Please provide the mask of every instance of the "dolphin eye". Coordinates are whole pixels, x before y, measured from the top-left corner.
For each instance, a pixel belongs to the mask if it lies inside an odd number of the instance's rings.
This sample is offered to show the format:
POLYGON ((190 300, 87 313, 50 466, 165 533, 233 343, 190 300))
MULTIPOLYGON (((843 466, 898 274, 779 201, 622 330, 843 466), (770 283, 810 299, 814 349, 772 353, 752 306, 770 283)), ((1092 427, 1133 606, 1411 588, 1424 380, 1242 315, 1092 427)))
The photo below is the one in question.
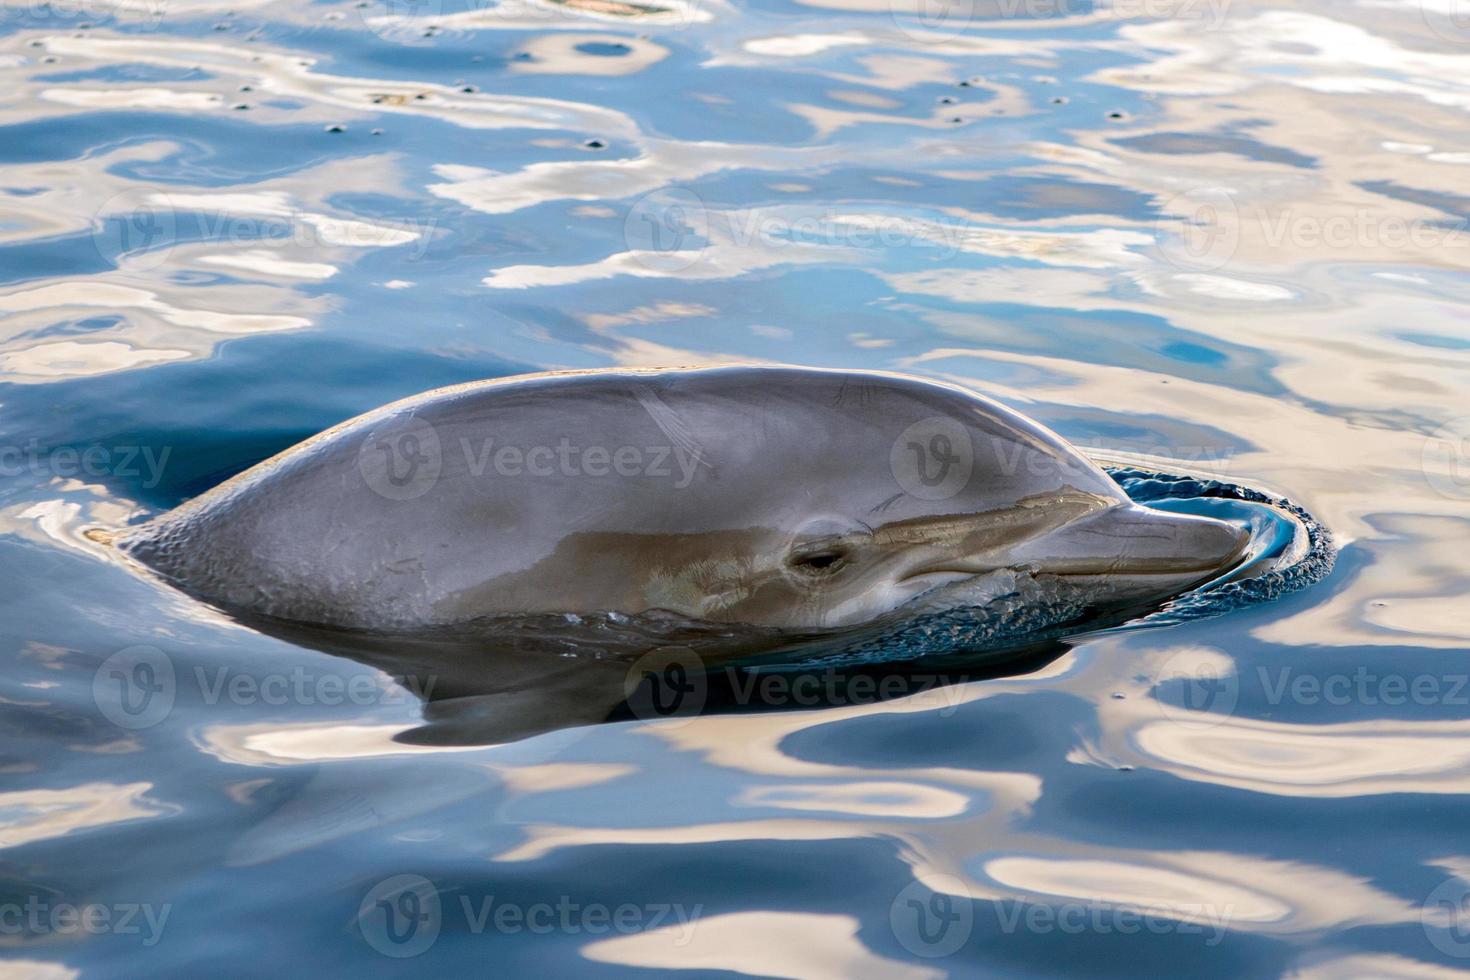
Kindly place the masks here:
POLYGON ((841 517, 821 516, 806 522, 798 528, 789 541, 785 562, 790 574, 809 583, 832 578, 850 566, 860 563, 872 534, 871 529, 860 522, 841 517))
POLYGON ((847 565, 850 559, 849 553, 843 548, 829 545, 801 549, 794 552, 789 559, 789 564, 795 569, 806 574, 821 575, 834 573, 847 565))

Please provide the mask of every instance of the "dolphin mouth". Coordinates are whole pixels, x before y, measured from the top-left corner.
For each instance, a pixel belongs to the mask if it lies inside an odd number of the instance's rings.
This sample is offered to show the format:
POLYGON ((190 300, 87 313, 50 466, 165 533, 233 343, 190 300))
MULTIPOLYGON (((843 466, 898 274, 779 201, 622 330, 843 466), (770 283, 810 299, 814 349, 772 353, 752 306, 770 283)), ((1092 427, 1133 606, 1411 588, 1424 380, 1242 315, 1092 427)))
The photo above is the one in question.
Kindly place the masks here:
POLYGON ((1134 577, 1146 576, 1212 575, 1226 571, 1244 556, 1246 545, 1242 544, 1238 550, 1219 561, 1209 560, 1188 560, 1168 561, 1153 559, 1127 559, 1107 562, 1069 561, 1037 566, 1029 566, 1028 570, 1060 577, 1071 578, 1123 575, 1134 577))
POLYGON ((1126 504, 1080 518, 1009 551, 1004 555, 951 558, 915 570, 901 579, 905 584, 938 586, 1002 570, 1073 579, 1126 579, 1177 583, 1182 590, 1229 571, 1247 558, 1251 540, 1248 530, 1226 521, 1126 504))

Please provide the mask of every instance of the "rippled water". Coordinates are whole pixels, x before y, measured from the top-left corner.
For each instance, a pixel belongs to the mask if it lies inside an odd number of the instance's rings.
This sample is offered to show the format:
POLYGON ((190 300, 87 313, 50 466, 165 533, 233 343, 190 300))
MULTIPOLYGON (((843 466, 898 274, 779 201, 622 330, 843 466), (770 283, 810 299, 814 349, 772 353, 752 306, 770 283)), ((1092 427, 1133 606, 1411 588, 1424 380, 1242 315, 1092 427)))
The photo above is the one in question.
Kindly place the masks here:
POLYGON ((1329 2, 972 0, 946 6, 897 0, 513 0, 467 6, 190 0, 40 0, 0 7, 0 650, 0 954, 15 976, 227 975, 328 969, 362 975, 449 969, 492 975, 620 976, 671 970, 801 977, 1087 974, 1428 977, 1470 968, 1470 617, 1469 231, 1470 26, 1455 0, 1329 2), (980 666, 959 657, 714 687, 696 717, 631 706, 613 723, 582 727, 575 696, 472 665, 343 658, 241 626, 128 570, 82 536, 83 528, 142 520, 338 420, 431 386, 534 369, 754 360, 902 370, 972 385, 1033 415, 1090 451, 1157 470, 1208 473, 1291 497, 1327 524, 1343 551, 1320 585, 1218 618, 1094 636, 980 666), (499 746, 421 735, 487 691, 497 712, 540 722, 546 733, 499 746))

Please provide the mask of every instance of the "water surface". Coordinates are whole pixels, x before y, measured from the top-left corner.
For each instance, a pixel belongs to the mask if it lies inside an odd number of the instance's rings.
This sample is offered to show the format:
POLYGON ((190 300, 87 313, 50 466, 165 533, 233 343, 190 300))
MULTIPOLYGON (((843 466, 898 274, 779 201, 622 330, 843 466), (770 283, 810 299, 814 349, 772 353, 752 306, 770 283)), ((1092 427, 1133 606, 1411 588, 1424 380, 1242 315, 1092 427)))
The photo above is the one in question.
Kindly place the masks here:
POLYGON ((1470 617, 1470 337, 1466 328, 1470 234, 1470 32, 1451 1, 909 4, 908 0, 669 0, 439 4, 86 0, 0 7, 0 730, 0 954, 14 976, 178 976, 433 970, 536 976, 750 975, 808 977, 1139 975, 1437 977, 1470 967, 1470 617), (1169 472, 1207 472, 1290 497, 1332 527, 1343 553, 1317 587, 1222 617, 1091 637, 987 672, 953 659, 836 678, 830 686, 713 692, 708 713, 558 729, 500 746, 414 742, 426 706, 384 671, 249 629, 129 571, 83 538, 84 528, 146 519, 338 420, 433 386, 530 370, 740 360, 900 370, 970 385, 1031 414, 1086 449, 1169 472))

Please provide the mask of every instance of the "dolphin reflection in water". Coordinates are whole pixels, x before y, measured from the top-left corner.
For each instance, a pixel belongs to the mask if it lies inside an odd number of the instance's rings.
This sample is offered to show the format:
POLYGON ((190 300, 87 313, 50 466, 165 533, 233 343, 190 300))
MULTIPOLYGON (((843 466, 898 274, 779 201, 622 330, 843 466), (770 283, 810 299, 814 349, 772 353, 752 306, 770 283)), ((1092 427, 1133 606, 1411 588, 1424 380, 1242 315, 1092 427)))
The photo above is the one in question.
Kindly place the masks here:
MULTIPOLYGON (((148 523, 122 530, 113 539, 122 551, 191 595, 273 633, 403 673, 425 668, 456 679, 438 698, 510 701, 516 689, 557 690, 583 723, 623 705, 629 664, 653 650, 684 649, 702 665, 871 642, 926 616, 1003 608, 1014 624, 1006 649, 1026 648, 1028 629, 1136 615, 1229 571, 1247 554, 1248 532, 1230 522, 1139 507, 1095 464, 1045 427, 965 388, 895 374, 767 366, 592 371, 532 375, 454 386, 395 402, 319 434, 148 523)), ((505 707, 501 735, 558 725, 505 707)))

